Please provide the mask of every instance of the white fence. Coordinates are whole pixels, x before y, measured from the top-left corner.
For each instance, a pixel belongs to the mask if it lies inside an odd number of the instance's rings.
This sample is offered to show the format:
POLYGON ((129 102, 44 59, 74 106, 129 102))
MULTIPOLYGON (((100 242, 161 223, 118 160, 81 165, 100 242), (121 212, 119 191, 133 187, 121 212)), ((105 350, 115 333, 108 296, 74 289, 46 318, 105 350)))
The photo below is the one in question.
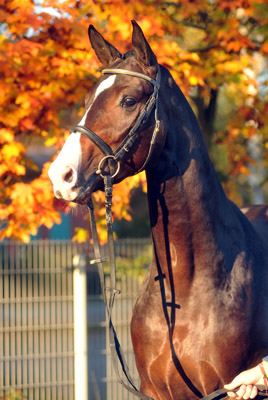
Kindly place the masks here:
MULTIPOLYGON (((39 400, 74 400, 74 328, 73 305, 73 257, 77 254, 90 254, 92 247, 88 244, 79 244, 67 241, 35 241, 28 244, 8 243, 0 244, 0 385, 0 399, 15 390, 16 399, 39 400)), ((107 344, 107 318, 101 296, 98 275, 95 269, 91 268, 87 274, 87 309, 88 331, 88 388, 89 400, 131 400, 135 398, 119 385, 116 381, 107 344)), ((119 260, 118 288, 121 292, 116 301, 113 318, 120 342, 125 352, 130 369, 138 385, 138 378, 135 368, 134 357, 129 332, 129 328, 134 302, 142 280, 139 271, 143 274, 142 268, 147 264, 150 257, 150 240, 131 240, 116 241, 116 253, 119 260)))

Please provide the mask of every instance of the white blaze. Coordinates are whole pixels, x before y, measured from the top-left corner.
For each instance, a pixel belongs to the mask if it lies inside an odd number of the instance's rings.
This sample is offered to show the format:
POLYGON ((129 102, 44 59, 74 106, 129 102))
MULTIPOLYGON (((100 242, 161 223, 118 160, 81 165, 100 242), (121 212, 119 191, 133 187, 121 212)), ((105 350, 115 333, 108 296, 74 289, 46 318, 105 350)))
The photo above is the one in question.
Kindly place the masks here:
MULTIPOLYGON (((80 141, 81 133, 71 133, 71 134, 66 141, 62 149, 55 160, 51 165, 48 172, 49 177, 52 183, 55 196, 60 197, 68 201, 72 201, 77 197, 79 189, 76 188, 77 181, 81 162, 81 156, 82 154, 80 141)), ((116 77, 116 75, 112 75, 100 83, 95 93, 94 98, 90 106, 85 111, 81 120, 78 125, 84 126, 87 118, 88 113, 97 97, 103 92, 113 85, 116 77)))
POLYGON ((102 82, 101 83, 98 87, 95 93, 94 98, 92 103, 84 113, 82 118, 79 124, 78 125, 84 126, 86 121, 87 115, 92 106, 92 105, 100 93, 109 88, 113 85, 116 77, 116 75, 112 75, 110 76, 102 82))

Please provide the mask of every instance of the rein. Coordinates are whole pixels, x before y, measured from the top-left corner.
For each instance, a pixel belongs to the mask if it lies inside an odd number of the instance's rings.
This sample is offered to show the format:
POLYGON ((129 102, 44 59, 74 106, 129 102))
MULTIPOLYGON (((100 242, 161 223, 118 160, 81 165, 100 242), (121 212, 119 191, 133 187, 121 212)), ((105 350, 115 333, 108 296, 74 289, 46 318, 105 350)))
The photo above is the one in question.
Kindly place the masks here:
POLYGON ((109 325, 109 344, 111 351, 112 363, 116 374, 117 380, 122 386, 134 395, 138 397, 142 400, 154 400, 154 399, 140 392, 136 387, 130 373, 124 354, 123 350, 120 345, 112 320, 112 312, 116 294, 120 294, 120 291, 116 289, 116 267, 114 245, 112 221, 112 213, 111 209, 112 203, 112 180, 111 176, 104 176, 105 190, 106 219, 110 265, 110 287, 105 286, 103 263, 107 260, 101 257, 99 240, 98 239, 93 203, 91 197, 87 205, 89 210, 91 228, 93 240, 95 259, 91 260, 90 264, 97 264, 100 280, 102 294, 108 317, 109 325), (121 377, 119 370, 119 363, 124 376, 121 377), (123 378, 128 382, 126 383, 123 378))
MULTIPOLYGON (((120 345, 112 320, 112 311, 116 294, 120 294, 120 290, 116 290, 116 267, 114 245, 112 221, 112 213, 111 209, 112 203, 112 180, 111 176, 104 176, 105 190, 106 223, 107 227, 109 253, 110 259, 110 287, 106 287, 105 284, 103 262, 107 261, 105 257, 101 257, 100 246, 98 238, 92 198, 91 197, 87 205, 90 215, 90 222, 93 240, 95 259, 90 261, 90 264, 97 264, 100 280, 103 299, 107 312, 109 323, 109 342, 111 353, 113 366, 117 377, 117 381, 126 389, 141 400, 154 400, 153 398, 146 395, 138 390, 135 385, 131 376, 124 354, 123 350, 120 345), (119 372, 119 363, 120 363, 123 374, 128 383, 125 383, 119 372), (109 295, 107 298, 107 291, 109 295)), ((219 389, 199 399, 202 400, 225 400, 229 399, 226 389, 219 389)), ((268 400, 267 390, 264 385, 257 385, 258 393, 256 399, 268 400)), ((240 388, 237 388, 233 391, 235 392, 240 388)))
MULTIPOLYGON (((219 389, 207 395, 200 400, 219 400, 230 399, 230 397, 226 395, 228 391, 225 389, 219 389)), ((258 394, 256 398, 256 400, 260 399, 265 400, 267 400, 268 398, 267 392, 265 386, 263 385, 253 385, 256 386, 258 390, 258 394)), ((240 387, 239 387, 232 391, 234 392, 238 391, 240 387)))

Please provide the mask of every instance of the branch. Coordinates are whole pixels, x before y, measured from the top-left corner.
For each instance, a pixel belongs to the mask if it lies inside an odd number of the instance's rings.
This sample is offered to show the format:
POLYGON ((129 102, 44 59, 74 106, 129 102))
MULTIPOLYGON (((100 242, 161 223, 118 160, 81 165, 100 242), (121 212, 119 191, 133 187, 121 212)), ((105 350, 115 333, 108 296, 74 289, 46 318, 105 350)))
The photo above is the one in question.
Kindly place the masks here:
POLYGON ((192 22, 184 20, 180 21, 178 21, 178 23, 188 27, 192 27, 193 28, 202 30, 206 30, 206 26, 202 26, 192 22))
POLYGON ((207 47, 201 48, 196 48, 188 50, 191 53, 199 53, 206 52, 212 49, 214 49, 218 47, 217 45, 208 45, 207 47))

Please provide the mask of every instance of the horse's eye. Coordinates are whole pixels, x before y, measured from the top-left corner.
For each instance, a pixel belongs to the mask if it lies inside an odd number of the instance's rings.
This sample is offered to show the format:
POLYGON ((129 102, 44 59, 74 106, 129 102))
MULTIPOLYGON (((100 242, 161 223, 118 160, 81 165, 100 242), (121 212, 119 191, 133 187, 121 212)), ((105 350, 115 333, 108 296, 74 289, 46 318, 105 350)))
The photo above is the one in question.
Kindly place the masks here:
POLYGON ((121 105, 122 107, 126 107, 128 108, 132 107, 136 104, 136 100, 130 97, 125 97, 122 102, 121 105))

